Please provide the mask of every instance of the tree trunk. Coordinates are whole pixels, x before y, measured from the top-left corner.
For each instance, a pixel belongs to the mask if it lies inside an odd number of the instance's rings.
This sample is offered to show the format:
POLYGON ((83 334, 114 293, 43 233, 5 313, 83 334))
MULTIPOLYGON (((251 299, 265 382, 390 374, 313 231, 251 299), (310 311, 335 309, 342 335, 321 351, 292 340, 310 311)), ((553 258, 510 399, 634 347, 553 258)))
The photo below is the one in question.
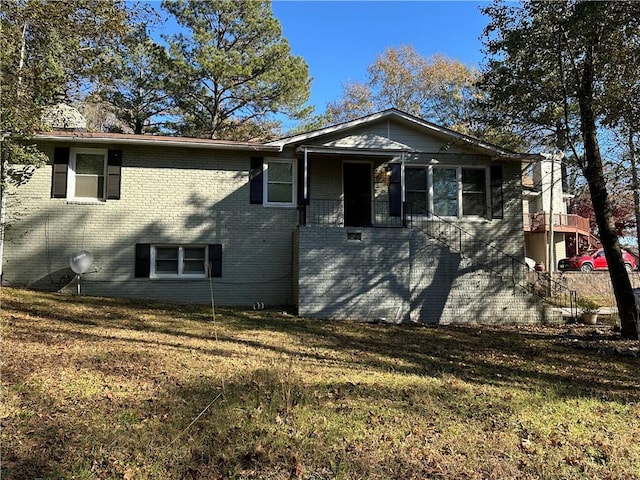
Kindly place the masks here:
POLYGON ((601 240, 607 261, 611 280, 621 322, 622 335, 631 338, 638 338, 638 313, 630 280, 625 268, 606 187, 602 161, 596 133, 595 117, 593 107, 593 84, 594 80, 593 63, 593 49, 588 49, 585 57, 580 86, 577 92, 580 112, 581 130, 583 138, 585 151, 585 161, 583 165, 583 172, 588 183, 592 202, 601 240))
POLYGON ((634 209, 636 225, 636 237, 638 244, 639 249, 640 247, 640 180, 638 177, 638 172, 637 151, 633 139, 633 130, 630 124, 629 125, 628 139, 629 143, 628 146, 630 154, 630 160, 634 205, 634 209))

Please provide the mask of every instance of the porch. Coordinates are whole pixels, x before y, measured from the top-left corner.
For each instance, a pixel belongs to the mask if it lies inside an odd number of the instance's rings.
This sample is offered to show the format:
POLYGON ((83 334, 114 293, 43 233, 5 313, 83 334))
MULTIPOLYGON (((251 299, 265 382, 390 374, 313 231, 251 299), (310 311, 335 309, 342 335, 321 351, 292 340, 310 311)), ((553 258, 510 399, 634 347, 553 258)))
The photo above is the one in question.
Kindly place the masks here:
MULTIPOLYGON (((558 232, 565 232, 570 233, 577 232, 586 235, 590 235, 590 224, 589 219, 575 214, 553 214, 553 229, 558 232)), ((549 230, 551 223, 550 218, 550 214, 545 212, 538 212, 524 216, 524 230, 536 233, 545 232, 549 230)))

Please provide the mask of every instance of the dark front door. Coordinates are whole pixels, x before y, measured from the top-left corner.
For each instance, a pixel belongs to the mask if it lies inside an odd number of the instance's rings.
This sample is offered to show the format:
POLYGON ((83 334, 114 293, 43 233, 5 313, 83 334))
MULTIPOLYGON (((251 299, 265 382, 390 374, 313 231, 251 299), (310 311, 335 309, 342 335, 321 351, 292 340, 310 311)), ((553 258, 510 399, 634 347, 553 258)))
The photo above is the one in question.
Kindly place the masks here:
POLYGON ((344 163, 343 168, 344 215, 345 221, 345 226, 371 226, 371 191, 372 187, 371 172, 371 165, 367 163, 344 163))

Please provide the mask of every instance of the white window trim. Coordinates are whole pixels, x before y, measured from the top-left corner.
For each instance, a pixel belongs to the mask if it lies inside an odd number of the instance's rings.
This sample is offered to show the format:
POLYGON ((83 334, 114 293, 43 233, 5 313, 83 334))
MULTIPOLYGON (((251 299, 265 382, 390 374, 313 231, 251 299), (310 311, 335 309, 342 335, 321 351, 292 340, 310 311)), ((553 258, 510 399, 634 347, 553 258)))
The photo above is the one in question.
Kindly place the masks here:
POLYGON ((297 161, 294 159, 265 158, 263 162, 263 205, 270 207, 283 207, 288 208, 295 207, 297 203, 297 161), (269 185, 268 178, 268 165, 271 163, 283 163, 292 165, 292 197, 291 202, 268 202, 268 189, 269 185))
POLYGON ((104 202, 106 199, 107 177, 107 169, 108 149, 75 148, 70 149, 69 167, 67 173, 67 198, 70 200, 76 200, 84 202, 104 202), (76 196, 76 158, 77 154, 84 154, 103 155, 103 191, 101 197, 80 197, 76 196))
POLYGON ((413 215, 417 218, 425 218, 429 219, 433 217, 434 208, 433 173, 434 168, 452 169, 456 169, 457 195, 457 210, 458 214, 455 216, 439 216, 444 219, 473 220, 480 220, 484 221, 490 219, 490 166, 469 166, 439 165, 436 166, 427 164, 404 164, 402 171, 402 197, 404 202, 406 195, 405 172, 405 168, 425 168, 427 172, 427 181, 428 197, 427 201, 428 215, 413 215), (463 195, 462 172, 463 169, 485 170, 485 216, 475 215, 463 215, 463 195))
POLYGON ((200 279, 207 278, 207 270, 204 265, 208 262, 209 254, 208 249, 208 245, 204 245, 196 244, 192 245, 186 244, 179 245, 171 244, 154 244, 150 246, 150 265, 149 278, 154 279, 200 279), (164 274, 156 272, 156 248, 174 248, 178 249, 178 274, 164 274), (184 248, 204 248, 203 269, 204 269, 203 273, 189 274, 183 273, 184 257, 184 248))

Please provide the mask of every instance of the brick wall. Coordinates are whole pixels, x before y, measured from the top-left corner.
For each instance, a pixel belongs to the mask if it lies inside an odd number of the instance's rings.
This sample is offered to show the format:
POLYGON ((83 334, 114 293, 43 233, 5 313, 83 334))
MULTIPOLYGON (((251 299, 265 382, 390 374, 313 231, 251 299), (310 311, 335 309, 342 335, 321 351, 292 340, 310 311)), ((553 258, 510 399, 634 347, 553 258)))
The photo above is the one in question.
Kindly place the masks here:
POLYGON ((309 226, 300 228, 298 234, 299 269, 298 284, 298 308, 301 315, 322 318, 349 318, 372 321, 382 318, 388 321, 411 321, 423 323, 524 323, 557 322, 558 318, 531 296, 493 274, 486 271, 416 230, 402 229, 357 229, 309 226), (355 233, 360 233, 360 240, 353 239, 355 233))
POLYGON ((408 230, 396 229, 349 228, 308 226, 299 228, 297 249, 299 253, 298 294, 299 315, 323 318, 373 320, 383 317, 390 321, 408 320, 409 316, 410 242, 412 233, 408 230))
MULTIPOLYGON (((598 301, 603 306, 615 306, 616 303, 610 278, 608 271, 596 271, 592 272, 554 272, 554 279, 563 284, 572 290, 576 290, 578 298, 591 298, 598 301)), ((632 288, 640 288, 640 272, 636 271, 629 274, 632 288)))
MULTIPOLYGON (((69 267, 70 256, 82 248, 93 253, 97 270, 84 275, 82 289, 85 294, 131 296, 189 302, 208 303, 210 298, 209 280, 155 280, 134 278, 136 243, 195 244, 223 244, 222 277, 213 279, 213 288, 216 301, 222 304, 251 304, 258 301, 268 304, 292 304, 292 267, 291 234, 297 224, 297 210, 293 208, 269 208, 249 203, 248 171, 250 163, 250 153, 223 152, 184 148, 124 147, 123 156, 121 199, 90 203, 51 198, 51 165, 38 169, 30 182, 20 188, 9 204, 11 227, 7 234, 4 256, 4 279, 12 283, 56 290, 74 276, 69 267)), ((53 145, 43 145, 43 150, 53 158, 53 145)))

